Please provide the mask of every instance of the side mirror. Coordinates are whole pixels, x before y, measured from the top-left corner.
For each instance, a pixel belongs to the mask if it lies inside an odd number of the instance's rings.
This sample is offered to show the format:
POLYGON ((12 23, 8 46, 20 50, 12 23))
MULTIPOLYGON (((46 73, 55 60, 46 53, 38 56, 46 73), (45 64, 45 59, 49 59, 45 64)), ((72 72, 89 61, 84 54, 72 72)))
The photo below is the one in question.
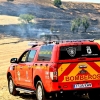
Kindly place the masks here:
POLYGON ((17 63, 17 61, 18 63, 17 58, 11 58, 10 63, 17 63))

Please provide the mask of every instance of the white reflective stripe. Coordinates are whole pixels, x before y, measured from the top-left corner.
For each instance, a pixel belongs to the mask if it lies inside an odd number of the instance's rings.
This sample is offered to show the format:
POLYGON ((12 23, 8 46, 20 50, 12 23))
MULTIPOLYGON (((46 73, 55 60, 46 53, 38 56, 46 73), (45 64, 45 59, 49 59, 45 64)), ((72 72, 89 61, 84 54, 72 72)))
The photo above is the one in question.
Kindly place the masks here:
POLYGON ((53 72, 50 72, 50 77, 53 81, 53 72))

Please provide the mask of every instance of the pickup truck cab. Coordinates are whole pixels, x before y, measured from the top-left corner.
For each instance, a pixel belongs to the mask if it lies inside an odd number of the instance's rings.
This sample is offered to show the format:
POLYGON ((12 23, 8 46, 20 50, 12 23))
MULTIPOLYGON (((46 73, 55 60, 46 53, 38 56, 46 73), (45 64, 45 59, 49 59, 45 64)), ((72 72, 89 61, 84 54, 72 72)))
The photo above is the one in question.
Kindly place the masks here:
POLYGON ((9 67, 7 73, 8 87, 10 94, 15 95, 16 95, 22 90, 25 92, 31 93, 35 93, 36 95, 37 100, 46 100, 49 96, 50 95, 59 95, 57 96, 63 95, 67 98, 69 95, 69 93, 79 93, 86 94, 88 93, 90 99, 93 100, 99 100, 100 98, 99 96, 100 92, 100 48, 99 44, 95 42, 91 39, 81 39, 77 40, 62 40, 50 42, 46 42, 42 44, 37 44, 39 43, 34 44, 30 43, 32 47, 24 51, 20 57, 18 58, 11 58, 10 62, 12 63, 9 67))

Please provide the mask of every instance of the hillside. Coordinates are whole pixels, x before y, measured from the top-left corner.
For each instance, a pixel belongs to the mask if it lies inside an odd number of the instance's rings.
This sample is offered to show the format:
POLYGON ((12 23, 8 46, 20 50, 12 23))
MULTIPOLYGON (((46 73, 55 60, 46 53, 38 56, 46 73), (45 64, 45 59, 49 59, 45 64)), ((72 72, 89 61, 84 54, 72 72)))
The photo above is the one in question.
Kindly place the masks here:
MULTIPOLYGON (((6 15, 10 16, 19 17, 20 14, 32 14, 35 16, 35 20, 36 22, 34 25, 34 27, 32 27, 28 30, 30 30, 30 36, 36 37, 38 33, 39 34, 40 34, 44 32, 49 32, 47 31, 53 28, 53 30, 58 32, 60 34, 66 35, 66 38, 71 38, 75 35, 74 38, 99 38, 100 26, 100 4, 93 3, 83 3, 67 2, 63 2, 61 8, 56 8, 58 7, 53 6, 53 4, 52 0, 15 0, 12 2, 7 2, 3 0, 0 0, 1 1, 0 6, 0 14, 2 15, 6 15), (90 20, 90 26, 87 31, 87 33, 81 33, 83 31, 79 30, 79 32, 81 34, 72 34, 71 30, 70 32, 71 25, 71 21, 76 18, 81 17, 83 16, 87 16, 90 20)), ((24 36, 24 37, 26 36, 25 31, 24 29, 19 26, 19 25, 15 23, 16 24, 2 25, 0 22, 0 33, 14 35, 22 37, 24 36)), ((64 35, 62 38, 65 37, 64 35)))

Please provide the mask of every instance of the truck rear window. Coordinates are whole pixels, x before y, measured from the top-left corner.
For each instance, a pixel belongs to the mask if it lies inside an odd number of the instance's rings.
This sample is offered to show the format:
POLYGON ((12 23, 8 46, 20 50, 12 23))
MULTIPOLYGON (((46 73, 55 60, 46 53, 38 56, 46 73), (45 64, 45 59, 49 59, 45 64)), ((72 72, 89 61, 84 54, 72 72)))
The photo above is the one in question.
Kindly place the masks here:
POLYGON ((59 60, 73 59, 81 57, 88 57, 92 58, 96 57, 100 57, 100 53, 99 49, 97 45, 80 45, 76 46, 74 45, 72 46, 61 46, 60 49, 59 60))

